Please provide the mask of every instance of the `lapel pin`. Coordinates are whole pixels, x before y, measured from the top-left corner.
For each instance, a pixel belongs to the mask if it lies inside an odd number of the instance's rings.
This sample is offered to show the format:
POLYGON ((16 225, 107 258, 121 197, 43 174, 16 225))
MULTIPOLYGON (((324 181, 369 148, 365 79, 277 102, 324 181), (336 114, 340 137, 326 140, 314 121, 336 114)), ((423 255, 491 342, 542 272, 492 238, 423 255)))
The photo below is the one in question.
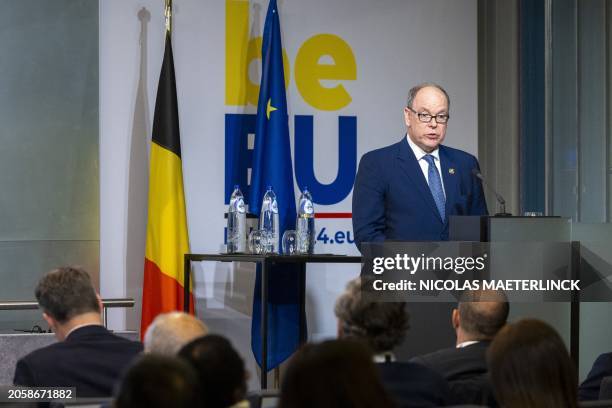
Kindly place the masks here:
POLYGON ((455 174, 455 169, 453 168, 449 168, 448 172, 452 175, 455 174))

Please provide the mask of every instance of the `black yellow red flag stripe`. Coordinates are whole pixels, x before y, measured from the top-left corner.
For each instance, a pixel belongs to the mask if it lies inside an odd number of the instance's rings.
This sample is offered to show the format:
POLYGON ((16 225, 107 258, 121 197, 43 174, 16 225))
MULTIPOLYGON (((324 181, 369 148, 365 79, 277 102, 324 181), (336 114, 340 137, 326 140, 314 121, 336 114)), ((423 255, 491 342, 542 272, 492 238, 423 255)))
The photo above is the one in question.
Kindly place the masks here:
MULTIPOLYGON (((147 229, 144 274, 141 327, 141 336, 145 333, 147 327, 158 314, 176 310, 183 310, 184 300, 184 283, 183 272, 184 254, 189 252, 189 243, 183 183, 177 97, 174 67, 170 32, 166 31, 165 49, 157 93, 153 123, 150 162, 147 229)), ((192 310, 194 302, 190 302, 192 310)))

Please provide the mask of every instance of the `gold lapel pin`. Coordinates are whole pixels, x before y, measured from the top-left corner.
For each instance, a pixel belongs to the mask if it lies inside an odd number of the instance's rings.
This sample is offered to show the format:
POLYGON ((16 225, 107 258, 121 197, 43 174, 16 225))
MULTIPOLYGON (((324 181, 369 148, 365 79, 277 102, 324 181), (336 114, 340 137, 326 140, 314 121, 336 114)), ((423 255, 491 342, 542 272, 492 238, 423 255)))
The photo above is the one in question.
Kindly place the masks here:
POLYGON ((449 168, 448 172, 449 172, 450 175, 455 174, 455 169, 453 168, 449 168))

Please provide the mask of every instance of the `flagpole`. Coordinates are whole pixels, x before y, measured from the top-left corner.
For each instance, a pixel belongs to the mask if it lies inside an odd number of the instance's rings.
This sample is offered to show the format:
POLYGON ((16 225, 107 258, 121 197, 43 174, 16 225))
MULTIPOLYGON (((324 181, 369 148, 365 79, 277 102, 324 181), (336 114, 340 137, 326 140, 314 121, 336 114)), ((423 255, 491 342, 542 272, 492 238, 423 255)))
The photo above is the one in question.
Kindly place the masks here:
POLYGON ((161 313, 184 309, 186 304, 190 313, 194 311, 194 304, 189 279, 184 280, 184 255, 190 252, 182 170, 177 93, 170 36, 171 32, 172 0, 166 0, 164 14, 166 19, 165 44, 158 85, 152 126, 147 221, 147 234, 143 279, 142 300, 141 336, 145 333, 154 318, 161 313))
POLYGON ((171 34, 172 24, 172 0, 164 0, 165 6, 165 13, 164 11, 165 17, 165 23, 166 31, 171 34))

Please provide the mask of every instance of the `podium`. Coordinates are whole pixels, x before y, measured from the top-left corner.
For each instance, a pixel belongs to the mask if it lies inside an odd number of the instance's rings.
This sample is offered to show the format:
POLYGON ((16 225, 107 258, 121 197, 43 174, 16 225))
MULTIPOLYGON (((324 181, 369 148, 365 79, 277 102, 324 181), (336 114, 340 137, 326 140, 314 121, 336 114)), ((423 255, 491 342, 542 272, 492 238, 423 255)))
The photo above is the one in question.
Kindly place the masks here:
MULTIPOLYGON (((449 221, 449 240, 454 241, 508 242, 572 242, 572 221, 571 218, 551 216, 524 217, 520 216, 505 217, 485 216, 450 216, 449 221)), ((513 303, 510 308, 509 320, 516 320, 527 317, 537 318, 545 321, 555 328, 564 340, 577 367, 579 351, 579 327, 580 305, 577 293, 572 302, 550 303, 513 303)), ((578 272, 580 268, 580 244, 574 241, 572 245, 573 259, 577 264, 573 265, 573 269, 578 272)))
POLYGON ((449 241, 503 242, 534 241, 542 242, 553 241, 571 241, 571 218, 550 216, 528 217, 515 216, 507 217, 485 216, 449 216, 449 241))
MULTIPOLYGON (((506 217, 484 216, 449 216, 449 241, 464 242, 490 242, 495 253, 493 257, 498 262, 507 264, 511 263, 516 254, 506 252, 501 248, 507 243, 517 243, 528 247, 530 243, 541 246, 547 243, 567 242, 567 249, 571 248, 572 270, 577 272, 580 267, 580 243, 572 243, 572 219, 560 217, 506 217)), ((410 317, 410 328, 405 342, 396 353, 399 360, 407 360, 415 356, 454 346, 455 333, 451 325, 451 314, 457 303, 449 302, 428 303, 410 302, 408 306, 410 317)), ((514 321, 527 317, 537 318, 547 322, 556 329, 564 340, 576 364, 578 363, 579 347, 579 324, 580 306, 577 293, 572 302, 511 302, 509 321, 514 321)))

